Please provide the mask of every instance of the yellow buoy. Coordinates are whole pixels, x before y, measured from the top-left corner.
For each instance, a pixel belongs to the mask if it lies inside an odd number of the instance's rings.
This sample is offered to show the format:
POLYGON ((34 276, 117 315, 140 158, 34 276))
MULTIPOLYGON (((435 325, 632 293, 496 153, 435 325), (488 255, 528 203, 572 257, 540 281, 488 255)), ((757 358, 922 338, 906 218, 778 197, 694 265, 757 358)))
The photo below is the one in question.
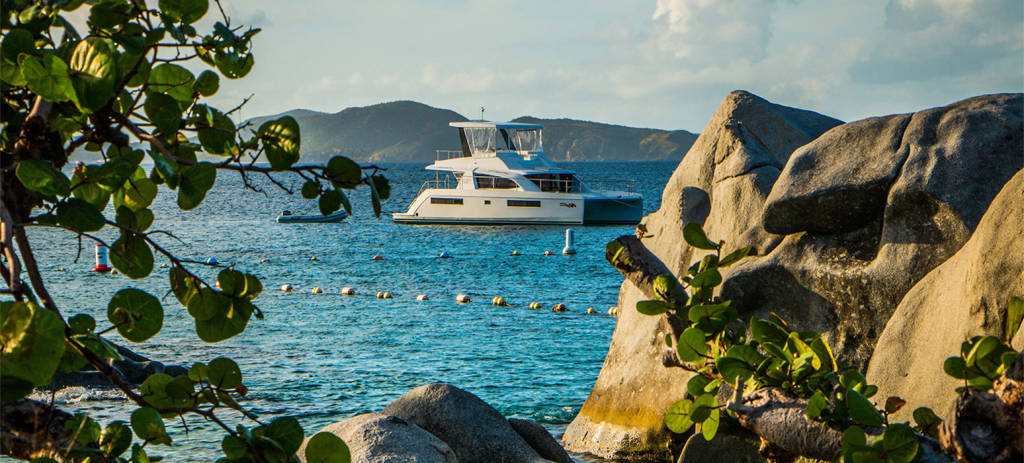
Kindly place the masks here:
POLYGON ((460 294, 456 296, 455 301, 458 303, 467 303, 471 302, 471 298, 468 295, 464 294, 460 294))
POLYGON ((560 303, 553 305, 552 310, 554 312, 567 312, 568 310, 565 304, 561 303, 560 303))
POLYGON ((392 298, 392 294, 390 292, 386 291, 378 291, 375 296, 379 299, 390 299, 392 298))
POLYGON ((309 260, 312 261, 318 261, 319 259, 315 256, 310 256, 309 260))
POLYGON ((543 305, 537 302, 531 302, 528 306, 528 308, 533 309, 542 309, 543 307, 543 305))
POLYGON ((281 291, 284 292, 292 292, 294 288, 289 284, 283 284, 281 287, 281 291))
POLYGON ((615 306, 608 308, 608 314, 612 316, 617 316, 617 307, 615 306))
POLYGON ((349 287, 343 287, 341 290, 341 294, 349 296, 350 295, 354 295, 357 293, 356 292, 353 288, 349 287))
POLYGON ((586 311, 587 314, 597 314, 597 311, 592 307, 588 307, 586 311))
POLYGON ((312 294, 323 294, 324 291, 319 287, 313 287, 311 291, 312 294))
POLYGON ((492 299, 492 305, 497 306, 509 306, 509 303, 503 297, 497 296, 492 299))
POLYGON ((543 254, 546 256, 550 256, 555 254, 553 252, 549 250, 545 250, 543 254))
POLYGON ((425 301, 429 300, 429 297, 427 295, 423 294, 420 294, 416 296, 416 300, 419 301, 425 301))

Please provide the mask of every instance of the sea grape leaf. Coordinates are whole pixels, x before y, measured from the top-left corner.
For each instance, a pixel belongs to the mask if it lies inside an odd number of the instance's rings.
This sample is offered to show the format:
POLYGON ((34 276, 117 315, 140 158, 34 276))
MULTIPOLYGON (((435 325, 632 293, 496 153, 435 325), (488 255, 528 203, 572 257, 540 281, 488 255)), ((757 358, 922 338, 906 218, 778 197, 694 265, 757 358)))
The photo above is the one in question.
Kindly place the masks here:
POLYGON ((307 463, 351 463, 350 450, 343 440, 333 434, 326 432, 319 432, 311 437, 306 446, 305 453, 307 463))
POLYGON ((665 424, 673 433, 682 434, 689 430, 694 424, 690 417, 690 413, 693 403, 688 398, 677 402, 670 406, 665 415, 665 424))
POLYGON ((1004 339, 1008 344, 1013 340, 1022 323, 1024 320, 1024 299, 1014 296, 1010 301, 1007 308, 1004 335, 1004 339))
POLYGON ((691 222, 686 224, 683 229, 684 240, 691 246, 699 249, 710 250, 716 250, 720 246, 708 239, 703 230, 700 224, 691 222))
POLYGON ((178 102, 172 97, 163 93, 151 93, 147 97, 143 107, 144 112, 151 122, 164 134, 172 134, 177 132, 180 126, 182 119, 182 110, 178 102))
POLYGON ((329 160, 325 169, 325 173, 331 180, 336 188, 351 188, 360 181, 361 175, 361 169, 357 163, 347 157, 341 156, 335 156, 329 160))
POLYGON ((341 193, 337 190, 329 190, 322 193, 318 202, 318 205, 321 213, 326 216, 335 212, 341 207, 341 193))
POLYGON ((828 407, 828 402, 821 390, 817 390, 807 402, 806 411, 807 418, 815 419, 820 417, 825 409, 828 407))
POLYGON ((188 166, 181 169, 178 174, 179 183, 178 185, 179 189, 177 201, 178 206, 183 210, 191 210, 200 204, 204 199, 207 193, 213 186, 216 180, 216 169, 211 163, 205 162, 201 162, 192 166, 188 166))
POLYGON ((18 394, 8 394, 8 392, 29 392, 18 386, 26 382, 38 387, 47 384, 59 365, 65 348, 64 335, 64 324, 56 314, 31 302, 21 302, 5 301, 0 304, 0 337, 2 341, 3 375, 6 379, 5 386, 10 385, 15 387, 10 391, 4 391, 4 401, 19 399, 18 394))
POLYGON ((131 288, 127 288, 119 291, 112 297, 108 305, 108 318, 117 328, 122 337, 134 342, 141 342, 148 339, 160 331, 164 316, 163 308, 157 298, 141 290, 131 288))
POLYGON ((718 267, 727 267, 735 263, 749 255, 753 248, 748 246, 741 248, 737 249, 727 255, 718 262, 718 267))
POLYGON ((636 310, 640 313, 645 315, 654 316, 660 315, 674 310, 674 306, 666 302, 659 300, 646 300, 642 301, 639 301, 636 306, 636 310))
POLYGON ((220 357, 211 361, 207 366, 210 384, 215 387, 224 390, 232 390, 242 384, 242 377, 240 369, 236 362, 226 357, 220 357))
POLYGON ((193 86, 195 79, 192 73, 182 66, 170 63, 163 63, 151 69, 148 82, 148 89, 150 94, 155 93, 164 93, 186 107, 192 103, 193 97, 193 86))
POLYGON ((165 444, 170 445, 171 439, 167 433, 164 424, 160 415, 155 408, 148 407, 143 407, 134 411, 131 416, 131 426, 136 435, 141 439, 145 441, 149 441, 155 444, 165 444))
POLYGON ((708 347, 705 341, 705 333, 697 327, 689 327, 681 334, 677 344, 677 352, 682 360, 688 362, 695 362, 701 359, 708 351, 708 347))
POLYGON ((100 230, 105 224, 105 218, 93 205, 79 198, 72 197, 58 204, 57 209, 57 213, 58 223, 63 226, 79 232, 92 232, 100 230))
POLYGON ((16 170, 16 176, 26 188, 30 190, 45 196, 68 196, 70 189, 70 181, 64 174, 57 170, 48 162, 36 159, 28 159, 18 162, 16 170))
POLYGON ((76 98, 68 67, 59 57, 52 55, 46 55, 41 59, 31 55, 24 54, 18 59, 21 71, 30 89, 45 100, 56 103, 72 100, 76 98))
POLYGON ((900 423, 887 426, 882 436, 883 448, 888 459, 887 462, 898 463, 909 463, 913 461, 918 451, 919 445, 912 428, 907 424, 900 423))
POLYGON ((153 268, 153 255, 148 245, 140 235, 133 233, 124 233, 111 246, 109 255, 111 263, 118 271, 132 279, 139 279, 148 276, 153 268))
POLYGON ((206 70, 199 74, 193 86, 194 90, 200 93, 200 95, 207 97, 214 95, 219 90, 219 76, 214 71, 206 70))
POLYGON ((883 417, 869 400, 862 394, 855 390, 847 390, 846 395, 846 404, 851 418, 858 423, 867 426, 881 426, 883 422, 883 417))
POLYGON ((167 16, 176 22, 183 24, 192 24, 204 16, 208 8, 208 0, 159 0, 158 5, 161 13, 167 16))
POLYGON ((266 436, 279 444, 287 455, 292 455, 299 450, 304 438, 304 432, 298 421, 292 417, 278 417, 271 421, 266 428, 266 436))
MULTIPOLYGON (((289 168, 299 160, 301 148, 301 138, 299 125, 293 117, 285 116, 278 119, 265 122, 258 129, 257 136, 263 143, 265 154, 273 170, 285 170, 289 168)), ((335 157, 328 162, 328 166, 333 162, 340 157, 335 157)))

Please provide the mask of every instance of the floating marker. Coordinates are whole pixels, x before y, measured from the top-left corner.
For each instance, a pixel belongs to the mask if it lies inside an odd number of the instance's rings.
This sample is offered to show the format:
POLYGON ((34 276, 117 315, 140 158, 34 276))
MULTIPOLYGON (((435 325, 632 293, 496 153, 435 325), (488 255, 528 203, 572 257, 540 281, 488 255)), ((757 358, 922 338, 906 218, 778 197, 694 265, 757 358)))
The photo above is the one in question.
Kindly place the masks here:
POLYGON ((218 265, 219 263, 216 258, 212 257, 211 257, 207 259, 206 264, 211 265, 218 265))
POLYGON ((493 298, 492 299, 492 305, 497 306, 509 306, 510 304, 502 297, 498 296, 493 298))
POLYGON ((419 301, 425 301, 429 300, 429 297, 427 295, 423 294, 420 294, 416 296, 416 300, 419 301))
POLYGON ((521 255, 519 251, 517 250, 513 250, 510 255, 513 256, 519 256, 521 255))
POLYGON ((588 307, 586 311, 587 314, 597 314, 597 311, 592 307, 588 307))
POLYGON ((92 269, 94 272, 103 273, 109 272, 113 269, 109 266, 108 255, 108 251, 107 247, 101 244, 95 244, 95 260, 96 264, 92 269))
POLYGON ((545 250, 543 254, 543 255, 548 256, 554 255, 554 253, 553 252, 549 250, 545 250))
POLYGON ((375 296, 379 299, 390 299, 392 298, 392 294, 390 292, 386 291, 378 291, 375 296))
POLYGON ((281 287, 281 291, 284 292, 292 292, 294 288, 289 284, 283 284, 281 287))
POLYGON ((608 308, 608 314, 612 316, 617 316, 617 307, 615 306, 608 308))
POLYGON ((164 263, 160 264, 159 268, 168 268, 168 264, 164 263))
POLYGON ((268 258, 263 258, 261 259, 260 259, 259 263, 269 263, 270 261, 270 259, 268 258))
POLYGON ((372 260, 377 261, 383 260, 384 258, 383 256, 379 255, 374 255, 372 258, 372 260))
POLYGON ((565 304, 561 303, 560 303, 553 305, 552 310, 554 312, 567 312, 568 310, 565 304))
POLYGON ((467 303, 471 302, 471 298, 467 295, 463 294, 460 294, 456 296, 455 301, 458 303, 467 303))
POLYGON ((565 246, 562 251, 562 255, 575 255, 577 252, 575 248, 574 239, 575 235, 574 230, 570 229, 566 229, 565 234, 565 246))
POLYGON ((543 305, 537 302, 531 302, 528 306, 528 308, 533 309, 543 309, 543 305))
POLYGON ((452 256, 446 251, 442 251, 439 256, 441 258, 449 258, 452 256))
POLYGON ((318 257, 316 256, 310 256, 309 260, 312 261, 319 261, 318 257))
POLYGON ((356 292, 353 288, 349 287, 343 287, 341 290, 341 294, 347 296, 354 295, 357 293, 356 292))
POLYGON ((324 291, 321 288, 317 287, 313 287, 311 291, 312 294, 323 294, 324 291))

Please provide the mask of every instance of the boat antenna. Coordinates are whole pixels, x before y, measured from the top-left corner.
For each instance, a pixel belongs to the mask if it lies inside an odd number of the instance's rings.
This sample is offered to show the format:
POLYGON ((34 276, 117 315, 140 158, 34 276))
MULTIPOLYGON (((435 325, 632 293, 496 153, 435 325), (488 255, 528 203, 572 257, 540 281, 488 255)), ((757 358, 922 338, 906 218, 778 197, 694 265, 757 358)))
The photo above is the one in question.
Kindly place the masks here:
POLYGON ((480 120, 483 121, 484 121, 484 117, 485 107, 483 106, 481 106, 481 115, 480 120))

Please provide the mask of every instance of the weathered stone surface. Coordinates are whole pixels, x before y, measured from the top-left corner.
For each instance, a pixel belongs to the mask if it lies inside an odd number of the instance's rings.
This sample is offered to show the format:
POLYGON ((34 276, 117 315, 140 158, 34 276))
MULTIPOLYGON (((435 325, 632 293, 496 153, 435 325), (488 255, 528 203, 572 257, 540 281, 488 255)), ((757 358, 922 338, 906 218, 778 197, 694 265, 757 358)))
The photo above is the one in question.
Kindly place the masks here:
MULTIPOLYGON (((918 406, 928 406, 941 416, 947 413, 956 396, 955 388, 963 383, 943 373, 942 364, 947 357, 959 355, 961 343, 976 335, 1002 335, 1005 322, 1005 309, 1012 296, 1024 297, 1024 171, 1020 171, 1007 183, 996 197, 966 244, 949 259, 929 273, 906 294, 882 332, 868 367, 867 380, 879 386, 879 397, 895 395, 906 399, 909 405, 894 417, 898 420, 909 420, 911 411, 918 406)), ((1018 334, 1013 341, 1013 348, 1024 351, 1024 337, 1018 334)))
POLYGON ((384 408, 381 413, 398 417, 415 424, 441 439, 451 447, 460 461, 464 463, 481 462, 509 463, 546 462, 512 427, 498 411, 471 393, 445 383, 434 383, 413 389, 384 408))
MULTIPOLYGON (((761 224, 762 208, 774 182, 792 151, 842 122, 820 114, 773 104, 747 92, 737 91, 727 96, 698 139, 674 172, 664 191, 661 208, 643 221, 652 237, 642 240, 668 267, 679 273, 686 269, 697 254, 682 241, 682 226, 689 222, 703 223, 710 236, 728 241, 729 246, 754 246, 763 253, 777 245, 781 238, 766 232, 761 224)), ((595 387, 562 439, 568 450, 610 458, 671 461, 673 457, 668 445, 670 437, 663 423, 664 410, 684 396, 688 374, 681 370, 662 367, 661 359, 663 342, 658 333, 668 330, 657 317, 647 317, 636 312, 635 305, 643 296, 628 281, 622 285, 617 306, 621 308, 610 348, 595 387)))
POLYGON ((558 442, 543 426, 528 420, 513 418, 507 420, 512 427, 540 456, 549 460, 560 463, 572 463, 571 457, 558 442))
MULTIPOLYGON (((369 413, 358 415, 329 425, 317 432, 330 432, 345 441, 350 450, 353 463, 457 463, 458 460, 453 450, 443 441, 419 427, 400 418, 377 413, 369 413)), ((301 461, 305 463, 305 451, 306 441, 298 452, 301 461)))
POLYGON ((765 257, 748 260, 732 268, 721 292, 747 315, 766 316, 770 310, 781 314, 799 328, 823 331, 839 358, 864 367, 878 338, 899 301, 916 282, 962 247, 994 196, 1014 173, 1024 167, 1024 99, 1020 93, 982 96, 904 116, 871 119, 839 126, 796 151, 773 188, 764 211, 764 221, 771 229, 791 233, 765 257))
POLYGON ((676 463, 720 463, 724 462, 737 463, 762 463, 766 460, 759 455, 759 448, 760 440, 757 436, 741 427, 730 418, 726 418, 722 422, 719 432, 711 441, 706 441, 701 434, 697 433, 691 436, 686 442, 676 463))

